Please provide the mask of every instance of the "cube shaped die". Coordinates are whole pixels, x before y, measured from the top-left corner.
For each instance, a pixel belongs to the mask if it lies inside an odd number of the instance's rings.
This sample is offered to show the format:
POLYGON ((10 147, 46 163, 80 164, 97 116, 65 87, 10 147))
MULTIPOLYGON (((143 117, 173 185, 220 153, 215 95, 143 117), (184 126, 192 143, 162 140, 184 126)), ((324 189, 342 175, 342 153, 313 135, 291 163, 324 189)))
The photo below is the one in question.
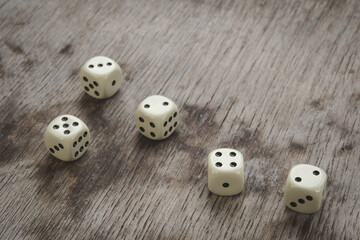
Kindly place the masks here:
POLYGON ((140 133, 149 138, 155 140, 161 140, 167 138, 174 132, 178 125, 179 113, 178 108, 174 102, 168 98, 160 95, 154 95, 148 97, 141 102, 138 107, 135 114, 135 122, 138 129, 140 133))
POLYGON ((215 194, 225 196, 229 196, 239 194, 243 190, 244 186, 244 162, 242 153, 234 149, 226 148, 222 148, 212 151, 208 156, 208 186, 209 190, 215 194))
POLYGON ((80 73, 80 80, 83 87, 87 94, 95 98, 100 99, 108 98, 114 95, 119 89, 122 82, 122 71, 118 64, 113 60, 109 58, 102 56, 97 56, 88 60, 83 66, 80 73))
POLYGON ((57 158, 64 161, 73 161, 78 159, 84 154, 88 147, 90 140, 90 132, 88 128, 84 122, 78 118, 71 115, 61 115, 52 120, 46 129, 44 138, 45 144, 50 153, 57 158))
POLYGON ((321 208, 322 199, 326 186, 327 176, 325 172, 321 169, 315 166, 307 164, 299 164, 292 167, 288 175, 284 195, 284 199, 286 206, 295 211, 302 213, 308 214, 317 212, 321 208))

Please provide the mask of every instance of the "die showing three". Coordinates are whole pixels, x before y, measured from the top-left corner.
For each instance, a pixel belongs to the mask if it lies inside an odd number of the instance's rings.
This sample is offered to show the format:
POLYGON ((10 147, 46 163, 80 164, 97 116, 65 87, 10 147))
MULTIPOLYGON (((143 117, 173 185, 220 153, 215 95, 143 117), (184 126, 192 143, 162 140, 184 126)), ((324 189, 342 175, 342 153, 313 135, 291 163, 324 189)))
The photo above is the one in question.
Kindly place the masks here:
POLYGON ((325 172, 321 169, 315 166, 307 164, 299 164, 294 166, 293 166, 289 172, 288 177, 286 183, 284 195, 284 199, 286 206, 295 211, 308 214, 317 212, 320 209, 322 200, 326 186, 327 176, 325 172))
POLYGON ((109 58, 102 56, 97 56, 90 59, 85 63, 81 69, 80 76, 80 80, 83 87, 86 93, 95 98, 99 99, 103 99, 108 98, 114 95, 119 89, 123 79, 122 75, 122 71, 118 64, 113 60, 109 58))

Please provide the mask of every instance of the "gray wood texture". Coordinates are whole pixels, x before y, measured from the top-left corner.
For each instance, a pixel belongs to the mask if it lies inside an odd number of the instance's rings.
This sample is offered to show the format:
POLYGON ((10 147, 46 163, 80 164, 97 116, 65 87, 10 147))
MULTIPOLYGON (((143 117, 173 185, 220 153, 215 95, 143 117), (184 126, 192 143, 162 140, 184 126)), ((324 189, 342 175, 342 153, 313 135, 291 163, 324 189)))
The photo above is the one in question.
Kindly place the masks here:
POLYGON ((356 0, 284 0, 280 1, 243 0, 199 0, 79 1, 1 0, 0 6, 0 239, 118 239, 122 238, 169 239, 359 239, 360 219, 360 119, 360 2, 356 0), (308 163, 321 167, 329 176, 321 210, 317 214, 303 215, 287 209, 282 201, 285 182, 289 169, 297 163, 308 163), (79 117, 88 125, 92 134, 92 141, 88 151, 80 160, 72 163, 61 162, 48 153, 43 142, 43 134, 48 123, 58 115, 67 113, 79 117), (151 94, 160 94, 171 98, 179 107, 181 115, 178 130, 165 141, 151 141, 138 134, 133 120, 135 110, 140 101, 151 94), (239 196, 221 197, 209 193, 207 186, 207 153, 219 147, 235 148, 243 152, 245 159, 245 189, 239 196), (121 91, 108 100, 96 100, 85 94, 80 84, 79 69, 86 60, 97 55, 109 56, 119 63, 125 73, 121 91))

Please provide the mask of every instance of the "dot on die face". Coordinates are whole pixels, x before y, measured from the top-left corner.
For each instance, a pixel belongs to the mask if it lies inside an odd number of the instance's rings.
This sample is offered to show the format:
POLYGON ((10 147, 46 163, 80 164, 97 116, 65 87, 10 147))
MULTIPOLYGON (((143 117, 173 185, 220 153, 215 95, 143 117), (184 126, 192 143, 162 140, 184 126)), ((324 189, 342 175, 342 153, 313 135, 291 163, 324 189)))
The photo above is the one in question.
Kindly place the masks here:
POLYGON ((307 164, 299 164, 292 167, 288 175, 284 193, 284 199, 286 206, 295 211, 308 214, 317 212, 320 209, 323 195, 326 187, 327 176, 325 172, 321 169, 315 166, 307 164))
POLYGON ((108 98, 112 96, 119 90, 122 80, 122 71, 119 65, 113 60, 109 58, 101 56, 97 56, 90 59, 85 63, 81 69, 80 76, 80 80, 83 87, 86 93, 95 98, 99 99, 103 99, 108 98))
POLYGON ((138 129, 140 133, 149 138, 155 140, 160 140, 164 139, 168 137, 174 132, 178 125, 179 113, 178 108, 174 102, 168 98, 160 95, 154 95, 148 97, 141 102, 138 107, 135 114, 135 122, 138 129))
POLYGON ((234 149, 226 148, 223 148, 212 151, 208 156, 208 186, 209 190, 215 194, 224 196, 228 196, 235 195, 239 193, 243 190, 244 186, 244 166, 243 155, 238 151, 234 149))
POLYGON ((90 132, 88 128, 84 122, 78 118, 71 115, 61 115, 52 120, 48 126, 45 132, 44 141, 47 148, 52 155, 61 160, 66 161, 72 161, 76 160, 82 156, 86 151, 90 141, 90 132))

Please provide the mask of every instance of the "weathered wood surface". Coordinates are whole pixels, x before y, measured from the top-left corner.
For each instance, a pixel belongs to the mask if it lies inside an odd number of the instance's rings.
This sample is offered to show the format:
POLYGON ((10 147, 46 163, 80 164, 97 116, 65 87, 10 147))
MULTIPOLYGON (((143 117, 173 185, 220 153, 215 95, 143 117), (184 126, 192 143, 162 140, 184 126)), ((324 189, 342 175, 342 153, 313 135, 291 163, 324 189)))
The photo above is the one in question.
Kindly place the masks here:
POLYGON ((360 2, 335 0, 271 1, 248 0, 242 1, 167 1, 163 0, 123 1, 27 1, 13 0, 0 2, 0 113, 0 239, 116 239, 123 238, 208 239, 359 239, 360 219, 360 119, 360 2), (328 183, 321 212, 311 215, 301 215, 287 209, 282 201, 285 179, 291 166, 299 163, 309 163, 321 167, 328 175, 328 183), (78 162, 64 163, 50 156, 43 143, 43 134, 48 123, 56 116, 65 112, 82 118, 92 131, 93 140, 87 153, 78 162), (181 122, 175 134, 165 141, 155 142, 144 138, 136 131, 133 115, 138 103, 149 94, 162 94, 174 100, 180 108, 181 122), (207 185, 206 157, 209 152, 217 147, 232 147, 244 152, 246 187, 240 195, 232 197, 219 197, 208 192, 207 185), (87 96, 80 86, 78 70, 88 58, 101 54, 112 58, 121 64, 125 78, 120 92, 108 100, 99 101, 87 96))

